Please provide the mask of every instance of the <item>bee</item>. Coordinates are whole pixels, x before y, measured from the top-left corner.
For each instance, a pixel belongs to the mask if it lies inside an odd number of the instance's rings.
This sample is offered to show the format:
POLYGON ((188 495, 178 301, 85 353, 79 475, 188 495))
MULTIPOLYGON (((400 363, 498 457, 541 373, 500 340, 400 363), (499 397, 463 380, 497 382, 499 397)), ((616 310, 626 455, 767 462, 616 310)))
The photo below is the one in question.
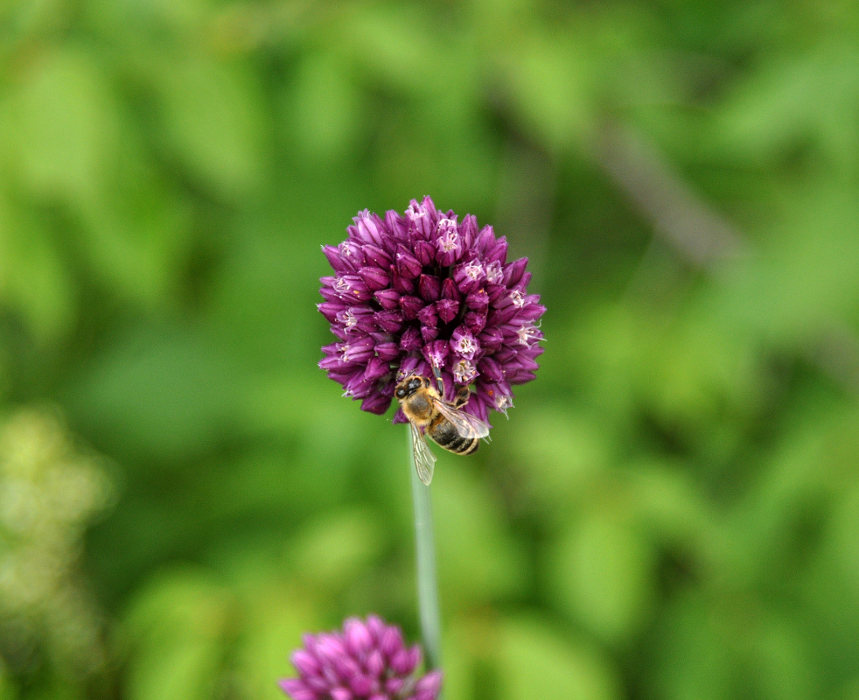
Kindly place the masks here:
POLYGON ((429 378, 416 374, 410 374, 396 386, 395 395, 410 425, 415 466, 419 478, 426 485, 430 485, 436 460, 425 440, 426 435, 443 448, 458 455, 467 455, 477 450, 480 438, 486 438, 489 433, 489 424, 461 410, 471 394, 465 386, 458 392, 453 403, 446 401, 443 397, 442 377, 437 373, 439 388, 435 387, 429 378))

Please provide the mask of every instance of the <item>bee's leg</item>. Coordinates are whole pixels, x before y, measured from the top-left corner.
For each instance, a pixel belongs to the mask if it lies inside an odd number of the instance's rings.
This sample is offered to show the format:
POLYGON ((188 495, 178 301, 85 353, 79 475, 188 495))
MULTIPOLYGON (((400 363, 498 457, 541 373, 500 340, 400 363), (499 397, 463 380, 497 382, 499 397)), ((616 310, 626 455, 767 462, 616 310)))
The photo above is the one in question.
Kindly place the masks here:
POLYGON ((437 381, 438 387, 439 392, 441 397, 444 398, 445 394, 444 384, 440 369, 434 364, 432 366, 433 372, 437 381))
POLYGON ((456 408, 460 408, 465 405, 468 401, 470 397, 470 392, 467 386, 463 386, 458 389, 453 402, 456 408))
MULTIPOLYGON (((459 388, 456 392, 453 402, 454 408, 459 408, 465 405, 469 399, 470 395, 470 390, 464 386, 459 388)), ((440 369, 433 364, 433 371, 437 381, 439 392, 442 398, 446 401, 445 394, 444 382, 440 369)))

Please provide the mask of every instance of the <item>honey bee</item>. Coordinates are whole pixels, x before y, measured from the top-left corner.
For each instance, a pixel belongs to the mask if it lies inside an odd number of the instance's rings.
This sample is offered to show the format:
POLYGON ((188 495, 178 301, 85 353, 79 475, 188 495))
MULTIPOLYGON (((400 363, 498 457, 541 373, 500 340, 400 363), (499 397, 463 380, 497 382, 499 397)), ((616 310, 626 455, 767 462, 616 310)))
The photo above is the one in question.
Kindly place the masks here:
POLYGON ((414 459, 418 476, 424 484, 430 485, 436 460, 425 440, 426 435, 443 448, 458 455, 467 455, 477 450, 480 439, 489 436, 489 427, 487 423, 461 410, 471 395, 465 386, 459 391, 453 403, 444 400, 442 396, 443 388, 438 374, 439 390, 434 386, 429 378, 411 373, 396 386, 395 395, 410 425, 414 459))

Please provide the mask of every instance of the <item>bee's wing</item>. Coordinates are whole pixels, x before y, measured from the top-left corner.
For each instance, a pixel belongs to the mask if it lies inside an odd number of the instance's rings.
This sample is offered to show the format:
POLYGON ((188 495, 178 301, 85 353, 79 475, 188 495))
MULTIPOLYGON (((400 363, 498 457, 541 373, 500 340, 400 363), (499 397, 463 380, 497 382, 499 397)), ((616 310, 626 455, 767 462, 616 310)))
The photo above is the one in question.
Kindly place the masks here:
POLYGON ((411 432, 414 462, 417 474, 422 483, 428 486, 432 479, 436 459, 426 442, 424 437, 420 430, 411 420, 409 423, 411 432))
POLYGON ((434 404, 441 414, 451 423, 452 423, 461 437, 470 438, 484 438, 488 437, 490 429, 488 424, 476 417, 463 411, 444 401, 436 399, 434 404))

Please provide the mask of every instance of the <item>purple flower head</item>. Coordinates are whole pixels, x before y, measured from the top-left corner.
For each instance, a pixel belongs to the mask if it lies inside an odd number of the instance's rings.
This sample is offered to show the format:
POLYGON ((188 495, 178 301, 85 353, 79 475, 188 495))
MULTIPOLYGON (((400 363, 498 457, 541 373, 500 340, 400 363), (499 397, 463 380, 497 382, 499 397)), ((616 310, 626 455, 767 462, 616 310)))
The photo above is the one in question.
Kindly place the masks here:
MULTIPOLYGON (((504 237, 496 238, 491 225, 479 229, 475 216, 466 215, 460 223, 455 212, 440 213, 428 196, 421 203, 413 199, 403 215, 388 210, 383 218, 366 210, 358 214, 347 230, 348 238, 338 246, 323 246, 323 251, 336 274, 321 278, 324 301, 317 306, 329 322, 337 341, 322 348, 325 356, 318 365, 345 388, 345 395, 362 400, 361 409, 380 414, 388 410, 396 383, 412 371, 432 378, 436 367, 443 378, 447 400, 451 400, 459 387, 473 385, 473 394, 465 409, 486 422, 490 408, 503 413, 514 404, 511 386, 533 380, 543 336, 538 323, 545 310, 538 295, 528 294, 527 257, 507 263, 507 244, 504 237)), ((396 412, 395 422, 405 421, 401 411, 396 412)))
POLYGON ((351 617, 345 621, 341 631, 304 636, 304 647, 294 652, 290 658, 299 674, 298 678, 280 680, 279 685, 292 700, 436 700, 440 692, 442 677, 441 671, 433 671, 420 677, 415 671, 423 659, 419 646, 406 647, 400 629, 395 626, 388 626, 379 616, 370 615, 366 621, 351 617))

